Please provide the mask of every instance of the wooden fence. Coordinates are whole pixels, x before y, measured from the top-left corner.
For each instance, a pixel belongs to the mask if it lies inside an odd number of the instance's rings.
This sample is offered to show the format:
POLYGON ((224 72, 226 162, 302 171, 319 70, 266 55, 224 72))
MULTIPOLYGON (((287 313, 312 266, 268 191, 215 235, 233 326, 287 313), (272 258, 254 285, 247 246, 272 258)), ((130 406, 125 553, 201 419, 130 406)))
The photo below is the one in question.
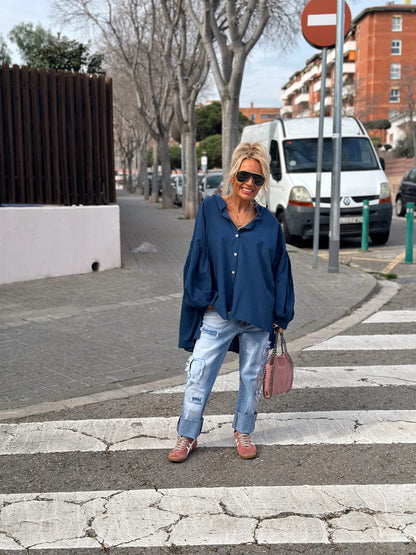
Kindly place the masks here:
POLYGON ((112 94, 112 79, 101 76, 60 71, 3 65, 0 69, 0 204, 28 204, 97 205, 115 202, 112 94))

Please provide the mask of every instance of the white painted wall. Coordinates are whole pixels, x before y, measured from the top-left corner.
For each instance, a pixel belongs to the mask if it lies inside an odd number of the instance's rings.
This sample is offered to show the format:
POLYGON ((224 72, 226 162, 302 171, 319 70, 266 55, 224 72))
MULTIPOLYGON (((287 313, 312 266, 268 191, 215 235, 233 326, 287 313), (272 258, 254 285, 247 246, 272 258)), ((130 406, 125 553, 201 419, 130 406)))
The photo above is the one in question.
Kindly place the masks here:
POLYGON ((97 262, 99 271, 121 267, 120 231, 119 205, 106 206, 78 206, 0 207, 0 284, 50 277, 93 272, 92 265, 97 262))

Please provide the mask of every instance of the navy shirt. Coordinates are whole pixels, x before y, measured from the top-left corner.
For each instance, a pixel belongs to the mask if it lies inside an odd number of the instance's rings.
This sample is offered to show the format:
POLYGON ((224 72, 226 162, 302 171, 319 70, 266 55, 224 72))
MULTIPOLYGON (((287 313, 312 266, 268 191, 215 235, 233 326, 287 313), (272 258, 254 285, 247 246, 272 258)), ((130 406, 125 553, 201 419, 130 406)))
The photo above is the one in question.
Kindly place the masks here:
MULTIPOLYGON (((216 311, 226 320, 235 319, 249 323, 273 335, 273 323, 285 329, 294 316, 294 292, 290 261, 286 249, 285 241, 280 225, 270 211, 256 203, 257 216, 248 224, 239 230, 232 221, 226 209, 226 201, 219 195, 214 195, 204 200, 199 209, 196 219, 193 236, 184 269, 184 286, 179 335, 179 347, 189 351, 193 350, 195 340, 199 337, 203 315, 209 305, 213 305, 216 311)), ((230 345, 230 350, 238 352, 238 337, 230 345)))

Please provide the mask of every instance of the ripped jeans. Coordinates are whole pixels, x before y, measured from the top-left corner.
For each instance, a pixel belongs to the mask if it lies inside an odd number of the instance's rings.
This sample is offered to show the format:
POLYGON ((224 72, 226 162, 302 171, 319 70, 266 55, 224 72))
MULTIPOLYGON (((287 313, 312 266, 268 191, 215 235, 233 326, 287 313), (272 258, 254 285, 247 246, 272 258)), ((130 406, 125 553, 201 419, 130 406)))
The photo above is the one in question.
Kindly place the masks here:
POLYGON ((232 427, 242 433, 251 433, 254 429, 257 414, 256 410, 261 392, 263 373, 263 367, 267 357, 269 345, 269 333, 258 328, 253 325, 237 320, 224 320, 215 310, 208 310, 205 314, 203 319, 200 338, 196 341, 193 353, 188 361, 187 368, 188 376, 186 384, 182 413, 177 426, 178 434, 190 438, 196 438, 201 432, 203 421, 203 414, 211 391, 228 349, 234 337, 238 335, 239 339, 239 389, 236 409, 232 427))

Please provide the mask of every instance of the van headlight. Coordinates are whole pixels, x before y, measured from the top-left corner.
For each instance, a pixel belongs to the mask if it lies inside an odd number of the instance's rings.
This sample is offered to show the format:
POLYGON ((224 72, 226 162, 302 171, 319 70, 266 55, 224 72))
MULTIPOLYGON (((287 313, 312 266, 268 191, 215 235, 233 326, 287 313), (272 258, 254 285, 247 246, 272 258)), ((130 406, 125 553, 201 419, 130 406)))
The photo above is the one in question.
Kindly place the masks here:
POLYGON ((380 185, 380 192, 379 203, 386 203, 391 202, 391 193, 390 188, 388 182, 382 182, 380 185))
POLYGON ((308 191, 305 187, 301 186, 296 186, 291 189, 289 200, 289 204, 297 206, 306 206, 313 207, 312 199, 308 191))

